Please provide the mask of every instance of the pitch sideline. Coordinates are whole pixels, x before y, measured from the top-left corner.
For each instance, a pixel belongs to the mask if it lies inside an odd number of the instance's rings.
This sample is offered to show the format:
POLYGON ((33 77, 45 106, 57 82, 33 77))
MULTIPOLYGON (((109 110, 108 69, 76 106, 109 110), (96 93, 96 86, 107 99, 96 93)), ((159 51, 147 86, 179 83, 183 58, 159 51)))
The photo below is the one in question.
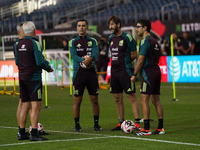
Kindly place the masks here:
MULTIPOLYGON (((166 143, 173 144, 182 145, 195 146, 200 147, 200 144, 190 143, 179 142, 171 141, 161 140, 153 139, 143 138, 135 137, 119 136, 113 136, 102 134, 94 134, 88 133, 72 132, 55 131, 50 130, 46 130, 46 131, 51 132, 63 133, 70 134, 77 134, 90 135, 101 136, 99 137, 85 138, 73 139, 57 140, 40 141, 32 142, 15 143, 11 144, 4 144, 0 145, 0 147, 13 146, 29 144, 42 143, 46 142, 51 143, 56 142, 71 141, 88 140, 100 139, 107 138, 122 138, 131 139, 140 140, 156 142, 166 143)), ((10 127, 0 126, 0 128, 15 129, 19 129, 15 127, 10 127)))

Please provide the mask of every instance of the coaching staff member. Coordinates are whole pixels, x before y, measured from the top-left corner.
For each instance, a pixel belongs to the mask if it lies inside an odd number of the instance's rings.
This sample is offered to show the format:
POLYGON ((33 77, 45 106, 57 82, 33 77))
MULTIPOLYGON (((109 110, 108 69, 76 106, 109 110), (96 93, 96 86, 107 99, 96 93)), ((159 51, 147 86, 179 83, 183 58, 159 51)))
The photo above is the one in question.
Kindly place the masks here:
POLYGON ((72 57, 74 61, 73 68, 73 77, 74 97, 73 112, 75 123, 75 127, 74 131, 76 132, 80 132, 81 128, 79 122, 80 111, 80 107, 82 100, 85 87, 86 85, 89 95, 92 105, 94 120, 94 130, 98 131, 102 130, 99 125, 98 123, 99 119, 99 114, 100 110, 98 100, 98 93, 99 88, 97 75, 95 69, 95 65, 94 61, 98 56, 98 45, 97 41, 93 38, 87 36, 86 32, 88 28, 88 24, 87 20, 83 19, 81 19, 77 21, 77 26, 78 36, 71 40, 69 46, 70 52, 72 57), (80 67, 80 63, 84 63, 85 65, 90 67, 84 68, 80 67), (90 57, 85 58, 86 55, 90 57))
POLYGON ((43 69, 49 72, 52 72, 53 70, 50 66, 48 61, 44 59, 44 57, 42 54, 42 48, 37 39, 36 38, 36 29, 34 23, 30 21, 23 23, 23 30, 25 35, 24 39, 19 42, 17 46, 17 48, 15 52, 15 60, 17 67, 18 65, 19 73, 19 78, 20 94, 22 101, 22 108, 20 114, 20 131, 19 129, 20 134, 18 138, 20 140, 24 140, 28 138, 25 134, 25 129, 28 112, 30 108, 30 106, 32 110, 30 116, 31 123, 32 127, 32 131, 30 137, 29 136, 30 141, 32 141, 49 140, 40 136, 37 130, 37 126, 39 118, 39 113, 41 108, 42 102, 41 104, 42 98, 42 84, 41 77, 42 69, 43 69))
POLYGON ((160 52, 160 47, 157 41, 150 34, 151 24, 150 20, 142 19, 138 21, 137 22, 136 30, 138 35, 142 37, 142 41, 140 43, 139 51, 139 56, 133 76, 131 77, 131 81, 134 82, 137 74, 141 69, 142 71, 141 82, 141 86, 140 90, 141 96, 140 102, 142 106, 142 110, 144 119, 144 128, 140 131, 134 135, 141 136, 155 134, 164 134, 165 132, 163 126, 163 109, 160 100, 160 92, 161 74, 159 66, 158 67, 160 52), (156 109, 158 120, 158 126, 155 130, 155 131, 151 133, 150 125, 149 121, 150 115, 150 111, 149 102, 150 96, 152 102, 156 109))
POLYGON ((136 43, 132 36, 129 34, 121 30, 121 19, 117 16, 112 16, 108 21, 109 28, 112 33, 112 34, 109 38, 109 45, 111 53, 112 59, 111 66, 111 76, 110 89, 110 93, 113 93, 114 99, 116 104, 116 108, 119 122, 114 129, 110 130, 112 131, 121 130, 121 125, 124 120, 124 113, 125 111, 123 97, 123 91, 125 92, 131 104, 132 111, 135 119, 135 123, 136 129, 134 129, 138 131, 141 130, 140 121, 140 112, 139 103, 137 100, 135 87, 135 83, 132 83, 130 80, 133 70, 132 61, 137 58, 136 43))

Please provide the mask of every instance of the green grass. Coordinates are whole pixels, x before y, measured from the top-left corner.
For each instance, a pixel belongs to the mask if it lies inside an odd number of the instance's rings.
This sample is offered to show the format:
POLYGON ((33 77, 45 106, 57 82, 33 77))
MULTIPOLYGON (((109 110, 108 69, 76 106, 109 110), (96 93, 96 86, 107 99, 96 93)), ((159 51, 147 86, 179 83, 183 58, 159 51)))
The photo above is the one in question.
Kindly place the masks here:
MULTIPOLYGON (((48 86, 48 105, 50 108, 42 108, 40 115, 40 122, 44 127, 45 130, 51 133, 45 137, 49 138, 49 141, 42 142, 18 141, 17 136, 18 129, 17 128, 16 113, 19 97, 17 96, 14 97, 9 95, 0 95, 0 150, 12 150, 16 149, 25 150, 27 149, 32 150, 38 149, 45 150, 49 149, 62 150, 96 150, 107 149, 112 150, 125 149, 130 150, 134 149, 147 150, 151 149, 155 150, 166 149, 174 149, 178 150, 187 149, 200 149, 200 121, 199 117, 200 113, 200 84, 194 84, 188 83, 180 84, 176 84, 176 91, 178 102, 172 101, 173 97, 171 83, 162 83, 161 90, 161 100, 164 111, 164 126, 166 133, 165 135, 154 135, 143 137, 136 137, 131 134, 126 135, 120 131, 112 132, 110 131, 118 122, 113 95, 109 93, 109 90, 100 89, 99 95, 100 111, 100 124, 103 129, 100 133, 93 130, 93 118, 91 105, 87 91, 85 91, 83 100, 81 106, 80 124, 82 128, 82 133, 73 133, 74 126, 74 122, 72 110, 73 102, 73 97, 69 97, 69 88, 65 88, 64 90, 57 86, 48 86)), ((125 119, 135 120, 132 114, 131 107, 126 95, 124 95, 125 109, 125 119)), ((157 125, 157 120, 155 108, 153 106, 150 101, 151 113, 151 118, 155 120, 151 124, 152 131, 157 125)), ((139 82, 136 82, 138 101, 140 97, 139 92, 139 82)), ((30 121, 28 117, 26 129, 28 130, 30 125, 30 121)), ((44 93, 43 95, 43 107, 45 106, 44 93)), ((7 87, 8 90, 12 90, 14 87, 7 87)), ((0 86, 0 90, 4 90, 2 86, 0 86)))

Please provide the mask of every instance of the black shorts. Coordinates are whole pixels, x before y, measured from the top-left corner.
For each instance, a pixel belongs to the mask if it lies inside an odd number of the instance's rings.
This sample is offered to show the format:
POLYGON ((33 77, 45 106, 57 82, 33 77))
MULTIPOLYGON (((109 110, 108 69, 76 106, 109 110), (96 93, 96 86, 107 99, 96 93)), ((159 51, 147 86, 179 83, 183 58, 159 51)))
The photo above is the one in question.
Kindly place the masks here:
POLYGON ((42 82, 39 80, 33 81, 29 81, 19 80, 20 93, 20 97, 22 102, 40 101, 42 101, 42 82))
POLYGON ((161 77, 161 73, 159 67, 158 69, 150 68, 146 68, 142 70, 141 85, 140 93, 143 94, 156 95, 160 95, 160 91, 161 77))
POLYGON ((92 72, 87 72, 81 73, 83 72, 78 72, 74 80, 73 84, 74 96, 82 96, 84 92, 85 87, 87 87, 87 88, 89 95, 98 95, 99 89, 98 78, 96 73, 95 70, 92 72))
POLYGON ((128 70, 124 70, 113 73, 111 72, 110 90, 110 93, 123 93, 123 90, 126 94, 130 93, 134 93, 136 92, 135 87, 135 83, 131 82, 130 79, 132 74, 132 70, 130 69, 126 69, 128 70))

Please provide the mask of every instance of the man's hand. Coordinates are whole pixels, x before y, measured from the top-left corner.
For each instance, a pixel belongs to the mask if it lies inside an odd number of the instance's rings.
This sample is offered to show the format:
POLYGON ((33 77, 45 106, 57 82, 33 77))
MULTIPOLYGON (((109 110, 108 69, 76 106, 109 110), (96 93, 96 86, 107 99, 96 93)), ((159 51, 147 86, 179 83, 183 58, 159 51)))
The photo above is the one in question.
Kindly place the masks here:
POLYGON ((86 59, 81 63, 83 63, 87 66, 91 66, 92 62, 93 57, 92 59, 92 57, 88 57, 84 56, 85 57, 82 57, 86 59))
POLYGON ((53 68, 49 68, 51 69, 47 72, 53 72, 54 71, 53 68))
POLYGON ((130 79, 131 82, 135 82, 136 80, 136 76, 133 75, 130 79))

